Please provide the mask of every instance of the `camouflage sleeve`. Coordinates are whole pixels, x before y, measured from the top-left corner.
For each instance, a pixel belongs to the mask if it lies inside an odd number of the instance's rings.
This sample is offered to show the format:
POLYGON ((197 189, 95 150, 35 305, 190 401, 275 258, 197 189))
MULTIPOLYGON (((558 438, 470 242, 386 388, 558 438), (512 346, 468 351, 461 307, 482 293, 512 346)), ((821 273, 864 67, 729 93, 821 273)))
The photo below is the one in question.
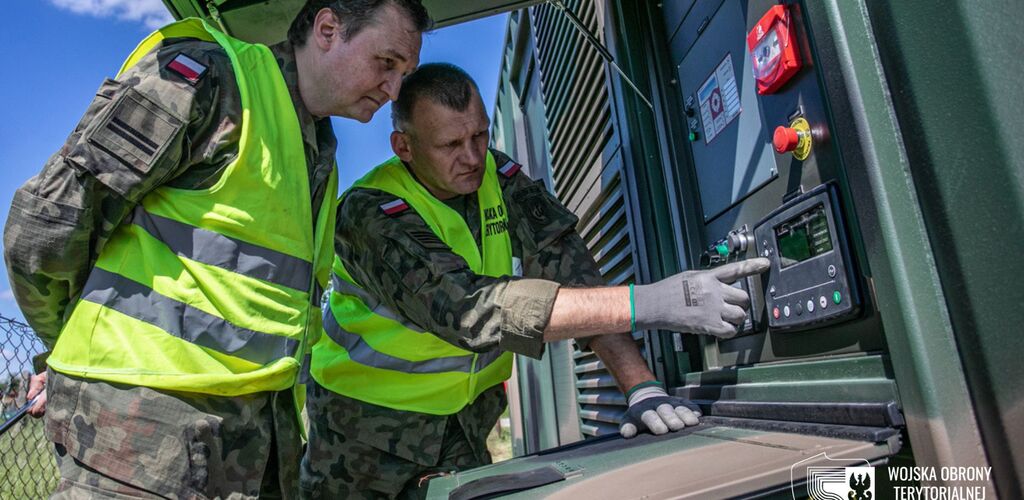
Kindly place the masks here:
POLYGON ((601 286, 605 284, 594 258, 576 228, 578 218, 549 193, 542 181, 534 181, 521 172, 514 175, 504 188, 505 198, 511 201, 509 208, 517 238, 521 243, 523 251, 523 276, 554 281, 566 286, 601 286))
POLYGON ((4 254, 12 291, 26 319, 48 348, 52 348, 97 256, 116 227, 147 193, 181 173, 193 158, 203 154, 188 148, 203 141, 198 139, 218 125, 209 118, 218 96, 217 73, 228 58, 216 56, 215 45, 194 41, 183 41, 156 49, 117 79, 107 79, 100 87, 85 114, 60 150, 48 159, 41 172, 16 191, 4 230, 4 254), (168 63, 182 53, 208 69, 193 83, 167 68, 168 63))
POLYGON ((395 198, 377 190, 357 189, 348 193, 339 208, 335 243, 336 251, 354 280, 389 307, 416 325, 463 349, 480 352, 498 348, 540 359, 544 351, 543 336, 559 284, 547 280, 488 277, 474 273, 462 257, 458 256, 439 239, 420 216, 411 209, 393 217, 383 214, 379 206, 395 198))

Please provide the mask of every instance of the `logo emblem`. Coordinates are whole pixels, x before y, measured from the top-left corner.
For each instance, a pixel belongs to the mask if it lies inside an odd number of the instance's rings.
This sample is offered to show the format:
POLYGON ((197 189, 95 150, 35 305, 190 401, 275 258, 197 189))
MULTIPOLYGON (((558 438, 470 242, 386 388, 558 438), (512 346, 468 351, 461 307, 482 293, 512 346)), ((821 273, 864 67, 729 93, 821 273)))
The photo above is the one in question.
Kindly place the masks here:
POLYGON ((791 490, 794 499, 808 497, 818 500, 875 500, 875 470, 866 459, 856 458, 836 460, 828 457, 824 452, 794 464, 791 468, 791 490), (798 487, 806 485, 806 493, 801 492, 798 496, 798 487))
POLYGON ((531 219, 539 223, 544 223, 547 221, 547 217, 546 212, 544 207, 538 203, 532 205, 528 208, 528 212, 531 219))
POLYGON ((874 467, 845 467, 845 474, 848 480, 847 483, 850 489, 847 495, 847 500, 873 500, 875 492, 875 471, 874 467))

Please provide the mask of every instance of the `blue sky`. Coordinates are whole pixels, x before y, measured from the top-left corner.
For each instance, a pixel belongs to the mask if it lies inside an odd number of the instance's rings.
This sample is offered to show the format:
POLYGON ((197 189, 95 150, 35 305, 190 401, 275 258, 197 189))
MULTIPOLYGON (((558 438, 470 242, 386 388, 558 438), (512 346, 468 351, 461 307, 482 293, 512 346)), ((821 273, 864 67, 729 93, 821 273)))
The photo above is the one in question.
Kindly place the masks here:
MULTIPOLYGON (((81 117, 103 79, 114 75, 125 57, 146 34, 161 23, 164 15, 162 4, 156 0, 17 0, 7 2, 0 23, 0 47, 4 47, 7 61, 0 73, 0 220, 6 221, 14 191, 42 168, 47 158, 59 148, 81 117)), ((485 104, 493 106, 507 15, 501 15, 439 30, 425 37, 420 62, 447 61, 463 67, 478 81, 485 104)), ((335 119, 334 127, 339 139, 338 161, 342 188, 346 187, 373 166, 391 156, 388 138, 390 130, 390 109, 387 105, 367 124, 335 119)), ((22 319, 11 294, 6 270, 0 268, 0 315, 22 319)))

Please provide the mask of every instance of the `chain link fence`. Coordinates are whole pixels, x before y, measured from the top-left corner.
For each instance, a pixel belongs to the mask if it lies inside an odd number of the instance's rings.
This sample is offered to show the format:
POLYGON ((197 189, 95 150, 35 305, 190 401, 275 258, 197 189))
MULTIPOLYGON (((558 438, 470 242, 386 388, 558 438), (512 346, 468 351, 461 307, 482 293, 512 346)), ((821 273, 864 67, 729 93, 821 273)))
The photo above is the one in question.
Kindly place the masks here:
MULTIPOLYGON (((58 483, 58 475, 52 447, 44 437, 43 420, 26 417, 15 424, 0 436, 0 499, 46 499, 58 483)), ((16 414, 18 409, 25 405, 29 384, 29 378, 33 371, 31 359, 45 349, 30 328, 25 324, 0 316, 0 348, 3 364, 0 368, 0 387, 3 391, 0 422, 6 422, 16 414)))

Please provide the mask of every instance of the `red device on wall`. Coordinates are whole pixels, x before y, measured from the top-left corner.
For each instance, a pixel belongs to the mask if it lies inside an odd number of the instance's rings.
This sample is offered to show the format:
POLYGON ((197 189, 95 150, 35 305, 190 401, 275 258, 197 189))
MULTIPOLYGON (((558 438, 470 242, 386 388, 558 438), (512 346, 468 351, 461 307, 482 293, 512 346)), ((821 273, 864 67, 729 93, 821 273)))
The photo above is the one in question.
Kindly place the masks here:
POLYGON ((769 94, 778 89, 800 70, 802 65, 789 9, 784 5, 775 5, 761 18, 748 35, 747 39, 748 47, 753 63, 753 71, 757 86, 757 92, 762 95, 769 94))

